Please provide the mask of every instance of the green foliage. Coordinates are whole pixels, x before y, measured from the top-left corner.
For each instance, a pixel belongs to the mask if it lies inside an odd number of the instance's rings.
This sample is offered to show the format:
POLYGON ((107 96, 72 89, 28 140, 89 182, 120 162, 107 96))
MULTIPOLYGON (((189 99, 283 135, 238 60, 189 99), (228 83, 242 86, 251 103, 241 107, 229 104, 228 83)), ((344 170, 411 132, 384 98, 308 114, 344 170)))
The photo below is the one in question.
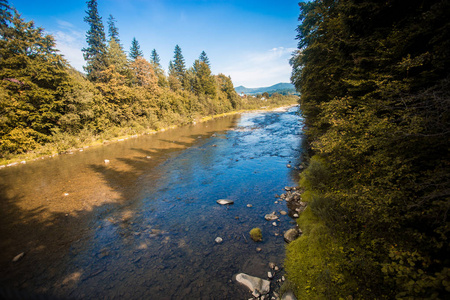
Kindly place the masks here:
POLYGON ((256 227, 256 228, 251 229, 249 234, 250 234, 251 239, 256 242, 258 242, 262 241, 262 232, 260 228, 256 227))
POLYGON ((90 27, 86 35, 86 39, 88 47, 82 49, 84 58, 86 62, 86 67, 84 68, 88 75, 88 77, 91 81, 95 81, 98 79, 99 73, 103 71, 107 66, 106 57, 106 40, 102 18, 99 16, 97 6, 97 0, 89 0, 87 3, 88 7, 87 16, 83 19, 90 27))
POLYGON ((115 24, 116 21, 114 17, 110 14, 108 18, 108 35, 110 39, 111 40, 115 40, 116 42, 116 43, 120 44, 118 29, 115 24))
POLYGON ((448 241, 449 227, 447 212, 450 207, 449 194, 449 106, 450 23, 446 14, 450 9, 448 1, 412 1, 406 2, 348 1, 314 1, 300 4, 300 18, 302 22, 298 29, 299 49, 290 60, 293 67, 292 80, 301 93, 300 103, 311 147, 316 154, 301 177, 300 184, 305 190, 303 198, 310 203, 311 212, 343 248, 349 260, 344 263, 336 259, 340 269, 350 271, 356 284, 354 290, 348 290, 348 295, 368 298, 371 290, 377 298, 442 298, 448 293, 449 245, 448 241), (355 249, 351 254, 347 249, 355 249))
POLYGON ((130 51, 129 55, 132 60, 136 60, 139 57, 143 57, 143 53, 140 48, 140 46, 138 42, 134 36, 132 42, 130 49, 130 51))

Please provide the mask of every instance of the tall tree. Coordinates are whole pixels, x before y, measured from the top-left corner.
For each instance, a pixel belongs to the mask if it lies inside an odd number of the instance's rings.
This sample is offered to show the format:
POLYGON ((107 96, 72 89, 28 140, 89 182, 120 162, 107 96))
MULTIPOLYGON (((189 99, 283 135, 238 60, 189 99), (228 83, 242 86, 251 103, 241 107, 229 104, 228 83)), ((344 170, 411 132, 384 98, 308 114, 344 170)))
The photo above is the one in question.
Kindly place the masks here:
POLYGON ((119 45, 120 43, 118 29, 115 24, 116 23, 116 19, 110 14, 108 20, 108 35, 111 41, 111 39, 114 39, 119 45))
POLYGON ((130 51, 129 55, 132 60, 136 60, 139 57, 143 57, 143 53, 140 48, 139 42, 137 41, 135 37, 133 37, 132 43, 130 49, 130 51))
POLYGON ((186 74, 186 69, 184 57, 183 57, 181 49, 178 44, 177 46, 176 44, 174 52, 173 69, 174 73, 173 74, 181 83, 184 87, 186 83, 185 84, 186 74))
POLYGON ((160 58, 156 50, 157 49, 153 49, 151 55, 151 60, 150 62, 156 67, 157 67, 161 68, 160 59, 160 58))
POLYGON ((202 62, 206 64, 210 67, 210 62, 208 57, 205 51, 202 51, 199 58, 200 62, 202 62))
POLYGON ((88 6, 87 15, 84 19, 85 22, 89 24, 90 28, 86 35, 86 39, 88 47, 82 49, 84 58, 86 62, 86 67, 83 67, 87 73, 88 79, 95 82, 98 78, 100 72, 106 69, 106 41, 103 23, 102 24, 102 19, 99 15, 97 7, 97 0, 89 0, 87 3, 88 6))

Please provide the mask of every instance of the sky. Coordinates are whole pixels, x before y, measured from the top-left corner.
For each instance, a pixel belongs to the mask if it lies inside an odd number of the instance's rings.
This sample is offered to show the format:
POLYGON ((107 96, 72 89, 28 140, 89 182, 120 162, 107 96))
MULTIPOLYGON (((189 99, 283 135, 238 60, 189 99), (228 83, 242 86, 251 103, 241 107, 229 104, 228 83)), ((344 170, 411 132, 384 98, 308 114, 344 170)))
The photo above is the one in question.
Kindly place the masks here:
MULTIPOLYGON (((156 49, 164 69, 168 69, 169 61, 173 59, 175 45, 180 46, 188 69, 204 50, 208 54, 213 74, 222 73, 230 77, 236 87, 242 85, 249 88, 270 86, 282 82, 289 82, 291 70, 289 60, 298 43, 295 39, 299 13, 298 0, 121 0, 98 0, 98 9, 107 33, 107 21, 110 14, 116 19, 120 40, 126 51, 130 48, 133 37, 137 39, 146 59, 150 60, 151 50, 156 49)), ((33 20, 38 27, 42 27, 56 38, 57 47, 72 66, 81 71, 84 63, 81 49, 86 46, 86 35, 89 25, 83 21, 86 14, 87 6, 85 0, 33 0, 9 0, 9 4, 15 7, 26 21, 33 20)))

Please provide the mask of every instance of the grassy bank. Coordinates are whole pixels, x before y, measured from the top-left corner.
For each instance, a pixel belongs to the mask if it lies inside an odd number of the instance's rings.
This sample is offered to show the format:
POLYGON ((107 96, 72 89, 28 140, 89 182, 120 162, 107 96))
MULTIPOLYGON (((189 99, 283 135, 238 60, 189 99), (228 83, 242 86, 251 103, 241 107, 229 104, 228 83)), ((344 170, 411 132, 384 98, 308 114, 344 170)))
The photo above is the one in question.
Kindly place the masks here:
POLYGON ((6 158, 0 158, 0 167, 12 166, 34 160, 48 158, 58 155, 82 150, 91 147, 97 147, 106 144, 118 142, 143 135, 154 134, 158 132, 176 128, 188 124, 205 122, 213 119, 257 110, 268 111, 282 107, 297 105, 295 96, 283 96, 284 101, 270 102, 258 107, 261 103, 252 102, 248 109, 233 110, 229 112, 205 116, 198 115, 194 118, 180 118, 169 121, 159 122, 148 128, 142 126, 118 127, 109 128, 100 134, 95 134, 91 132, 82 130, 79 134, 75 135, 67 134, 59 134, 54 136, 52 142, 43 145, 32 151, 15 155, 11 154, 6 158))

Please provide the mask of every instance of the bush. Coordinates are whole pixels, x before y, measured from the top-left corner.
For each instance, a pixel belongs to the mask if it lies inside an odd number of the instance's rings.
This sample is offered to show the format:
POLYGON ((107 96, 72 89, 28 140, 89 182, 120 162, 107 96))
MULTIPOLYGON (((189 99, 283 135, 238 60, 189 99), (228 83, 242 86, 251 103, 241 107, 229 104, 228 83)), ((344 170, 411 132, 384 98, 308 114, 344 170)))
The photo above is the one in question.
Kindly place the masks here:
POLYGON ((253 241, 257 242, 262 241, 262 232, 260 228, 253 228, 250 232, 250 236, 253 241))

